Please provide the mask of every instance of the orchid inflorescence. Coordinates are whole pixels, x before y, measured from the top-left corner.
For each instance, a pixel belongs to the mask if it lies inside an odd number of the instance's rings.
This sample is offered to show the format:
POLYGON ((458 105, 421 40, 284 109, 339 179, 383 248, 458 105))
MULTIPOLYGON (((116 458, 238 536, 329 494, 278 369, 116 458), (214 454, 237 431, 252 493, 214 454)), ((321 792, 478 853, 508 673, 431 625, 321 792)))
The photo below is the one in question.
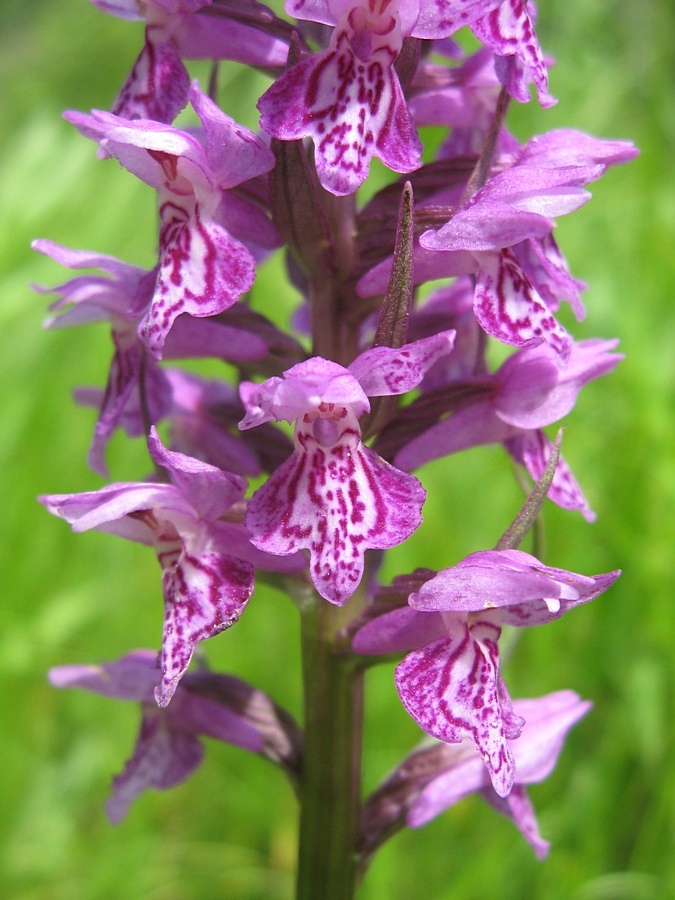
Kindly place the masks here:
POLYGON ((145 482, 113 482, 96 491, 42 497, 44 505, 79 531, 98 529, 153 547, 161 568, 165 612, 161 650, 134 650, 115 663, 54 668, 51 681, 141 703, 143 725, 133 756, 114 783, 108 814, 117 823, 142 790, 170 787, 186 779, 203 758, 203 735, 261 753, 282 767, 298 790, 301 806, 299 897, 308 871, 324 872, 327 898, 338 879, 353 885, 378 846, 399 827, 421 825, 469 793, 479 791, 518 826, 539 857, 548 853, 524 787, 549 775, 568 730, 590 707, 570 690, 512 702, 500 669, 499 639, 504 626, 544 625, 608 589, 619 572, 589 577, 549 566, 519 548, 545 500, 595 518, 581 489, 545 428, 567 416, 584 384, 612 371, 620 360, 615 340, 575 340, 557 317, 563 300, 580 321, 584 284, 572 276, 553 235, 555 220, 588 202, 587 185, 637 154, 633 145, 562 128, 520 143, 505 128, 511 100, 551 106, 546 59, 535 36, 535 6, 525 0, 286 0, 287 21, 254 0, 92 0, 104 13, 145 21, 145 44, 111 111, 68 112, 65 119, 158 194, 158 263, 148 271, 108 256, 37 240, 35 249, 79 274, 57 287, 50 327, 109 321, 114 352, 105 390, 80 389, 76 399, 99 409, 88 463, 107 478, 106 446, 117 429, 146 437, 152 473, 145 482), (483 444, 500 444, 536 485, 498 546, 473 553, 439 572, 418 568, 382 585, 378 576, 385 550, 401 545, 421 526, 426 490, 413 471, 430 461, 483 444), (232 676, 189 665, 197 645, 234 626, 252 600, 257 573, 295 599, 302 615, 307 716, 304 733, 288 713, 261 692, 232 676), (358 783, 360 675, 381 659, 397 661, 395 681, 403 706, 428 736, 365 801, 358 783), (256 135, 222 111, 215 77, 206 91, 188 76, 185 60, 233 60, 267 74, 273 82, 258 100, 261 132, 256 135), (300 300, 290 334, 247 304, 258 266, 280 249, 300 300), (226 360, 239 381, 208 380, 166 363, 195 357, 226 360), (399 176, 360 200, 373 156, 399 176), (433 159, 425 161, 418 125, 443 127, 448 134, 433 159), (308 714, 330 702, 332 690, 353 695, 345 718, 308 714), (335 759, 316 759, 332 726, 351 731, 350 740, 335 740, 335 759), (322 860, 328 840, 344 844, 341 867, 322 860), (480 47, 466 52, 453 37, 468 27, 480 47), (489 363, 493 345, 514 349, 497 368, 489 363), (333 814, 333 837, 311 822, 333 814), (343 787, 346 802, 320 812, 343 787))

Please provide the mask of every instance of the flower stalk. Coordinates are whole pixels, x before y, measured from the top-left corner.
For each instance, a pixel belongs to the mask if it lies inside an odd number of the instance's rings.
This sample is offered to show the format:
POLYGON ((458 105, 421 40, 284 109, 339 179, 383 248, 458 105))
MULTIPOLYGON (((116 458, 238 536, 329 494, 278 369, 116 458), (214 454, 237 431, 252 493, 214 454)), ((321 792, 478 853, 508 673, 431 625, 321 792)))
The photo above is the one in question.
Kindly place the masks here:
POLYGON ((317 594, 302 612, 302 654, 305 715, 304 761, 300 789, 300 820, 297 889, 296 900, 315 900, 319 886, 324 900, 351 900, 356 887, 356 846, 358 837, 360 805, 364 674, 355 664, 352 656, 336 652, 335 637, 345 618, 345 610, 327 604, 317 594))

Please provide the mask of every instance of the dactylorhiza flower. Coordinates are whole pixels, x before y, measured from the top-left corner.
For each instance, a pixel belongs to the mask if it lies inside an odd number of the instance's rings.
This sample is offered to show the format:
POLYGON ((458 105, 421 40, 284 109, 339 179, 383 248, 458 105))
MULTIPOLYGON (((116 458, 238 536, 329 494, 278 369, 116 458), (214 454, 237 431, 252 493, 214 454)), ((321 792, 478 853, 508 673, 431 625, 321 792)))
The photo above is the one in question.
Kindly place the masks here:
POLYGON ((599 140, 575 131, 559 130, 531 139, 511 161, 511 167, 495 175, 459 209, 454 210, 446 225, 420 235, 420 247, 437 252, 436 265, 443 269, 443 259, 451 263, 453 253, 470 253, 476 260, 474 310, 481 326, 488 334, 507 344, 520 347, 532 346, 543 341, 551 345, 565 363, 573 341, 554 316, 562 300, 569 302, 578 320, 584 317, 584 310, 578 293, 585 285, 573 279, 552 235, 555 218, 576 210, 591 198, 585 186, 601 177, 609 166, 630 160, 638 153, 630 142, 599 140))
MULTIPOLYGON (((619 342, 592 339, 572 344, 567 365, 561 369, 555 352, 546 344, 515 352, 494 374, 456 378, 442 386, 435 380, 431 394, 423 394, 403 411, 400 422, 394 420, 382 436, 382 446, 397 467, 410 471, 434 459, 478 445, 502 442, 519 464, 523 465, 535 480, 539 479, 550 457, 551 442, 541 429, 560 420, 571 412, 581 388, 590 381, 613 371, 623 356, 612 352, 619 342), (407 421, 415 422, 415 436, 407 440, 407 421), (401 447, 394 455, 398 430, 401 447), (425 422, 425 414, 434 420, 425 422)), ((595 519, 582 492, 564 461, 559 459, 548 496, 556 504, 568 509, 578 509, 590 520, 595 519)))
MULTIPOLYGON (((549 237, 554 227, 553 217, 571 212, 590 200, 590 194, 581 187, 600 174, 597 167, 568 167, 561 169, 519 165, 496 174, 467 203, 451 211, 450 221, 438 231, 426 231, 420 238, 415 280, 475 273, 474 312, 479 323, 487 334, 509 345, 523 347, 548 342, 564 360, 569 353, 572 339, 555 318, 550 308, 527 276, 511 248, 526 241, 549 237)), ((371 273, 359 282, 360 293, 369 294, 383 275, 383 271, 371 273)))
MULTIPOLYGON (((630 142, 599 140, 572 130, 561 130, 533 138, 522 148, 498 161, 503 170, 497 172, 474 194, 465 198, 465 181, 459 180, 449 190, 439 177, 439 192, 427 195, 417 206, 416 215, 423 220, 426 206, 434 209, 434 218, 445 217, 438 207, 447 207, 447 220, 440 228, 423 231, 414 253, 414 282, 471 274, 475 275, 474 312, 484 332, 502 342, 515 347, 529 347, 546 342, 555 350, 564 365, 571 351, 572 339, 554 315, 563 300, 569 302, 578 320, 585 314, 579 295, 585 285, 572 278, 552 234, 556 217, 577 210, 591 198, 585 186, 602 176, 609 165, 629 161, 638 153, 630 142)), ((391 269, 391 258, 380 263, 358 281, 357 290, 364 297, 384 293, 391 269)))
POLYGON ((239 425, 243 430, 273 420, 295 423, 295 450, 291 456, 250 499, 245 519, 253 545, 271 554, 288 555, 303 547, 310 551, 310 576, 320 595, 341 606, 358 587, 363 573, 365 549, 388 549, 406 540, 419 527, 425 492, 419 480, 391 466, 362 443, 359 417, 370 410, 369 396, 399 395, 416 387, 436 360, 452 350, 454 332, 450 331, 396 349, 377 347, 363 353, 347 368, 316 356, 261 384, 244 382, 239 390, 248 413, 239 425))
POLYGON ((291 777, 297 777, 301 756, 301 735, 296 723, 265 694, 233 676, 200 671, 187 674, 178 686, 171 704, 165 708, 158 707, 152 693, 159 674, 157 654, 149 650, 135 650, 114 662, 96 666, 68 665, 50 669, 49 676, 51 683, 58 687, 77 687, 118 699, 134 701, 141 703, 141 726, 134 752, 123 773, 114 778, 111 796, 106 805, 107 812, 114 825, 125 817, 132 801, 148 788, 163 790, 173 787, 187 779, 202 761, 205 752, 200 737, 210 737, 262 755, 283 766, 291 777))
MULTIPOLYGON (((153 301, 157 269, 148 271, 102 254, 67 249, 48 240, 35 240, 31 247, 71 269, 100 269, 104 275, 81 275, 46 291, 60 295, 50 308, 58 314, 47 320, 46 327, 55 328, 106 321, 110 323, 114 353, 105 390, 77 389, 76 400, 98 407, 99 412, 88 460, 93 470, 107 477, 105 449, 114 431, 121 425, 131 437, 144 435, 146 426, 142 412, 143 404, 150 423, 155 424, 171 413, 173 386, 168 375, 146 351, 142 325, 153 301), (143 372, 143 403, 141 399, 141 372, 143 372)), ((219 320, 195 318, 189 315, 181 315, 174 321, 163 346, 163 359, 190 358, 209 356, 236 362, 249 362, 263 358, 269 349, 266 341, 259 335, 219 320)))
POLYGON ((206 736, 256 752, 263 751, 264 738, 245 716, 189 689, 189 675, 177 688, 171 704, 165 709, 159 708, 152 695, 158 678, 157 654, 152 651, 134 651, 117 661, 98 666, 70 665, 53 668, 49 674, 50 681, 57 687, 78 687, 114 698, 141 702, 142 720, 135 749, 123 772, 114 779, 111 796, 105 806, 109 817, 115 825, 125 817, 132 801, 144 791, 150 788, 161 790, 173 787, 185 780, 202 762, 204 750, 200 737, 206 736))
POLYGON ((170 475, 172 483, 116 483, 93 492, 45 496, 40 499, 51 512, 65 519, 79 532, 93 529, 111 533, 153 547, 161 565, 165 610, 161 662, 161 682, 155 693, 160 706, 167 705, 188 666, 196 644, 227 629, 239 619, 253 592, 255 565, 280 571, 297 569, 304 564, 300 558, 278 561, 261 553, 250 545, 248 533, 242 525, 220 520, 243 496, 247 484, 242 478, 178 453, 166 450, 153 427, 148 440, 149 450, 156 463, 170 475))
POLYGON ((546 70, 525 5, 521 0, 472 0, 446 0, 440 3, 415 0, 287 0, 286 11, 300 19, 335 26, 328 48, 291 66, 262 97, 258 105, 261 115, 261 127, 272 135, 285 141, 309 137, 314 141, 317 175, 325 188, 338 196, 354 192, 365 180, 373 155, 396 172, 410 172, 421 166, 421 145, 394 65, 406 38, 434 39, 447 37, 465 25, 470 25, 478 37, 494 52, 520 61, 503 72, 508 89, 519 99, 529 99, 527 84, 534 76, 542 103, 554 102, 545 92, 546 70))
POLYGON ((591 704, 572 691, 561 691, 534 699, 520 699, 513 702, 513 714, 524 721, 520 736, 515 740, 507 742, 515 763, 515 782, 508 797, 500 797, 492 786, 488 772, 473 742, 468 738, 457 744, 424 741, 424 745, 410 754, 369 798, 362 812, 362 831, 366 850, 377 849, 382 834, 402 820, 411 828, 421 827, 471 793, 480 793, 491 806, 514 822, 541 860, 548 854, 550 843, 542 838, 526 786, 546 779, 554 769, 568 730, 589 711, 591 704))
POLYGON ((467 738, 473 741, 486 765, 495 791, 501 798, 509 795, 517 775, 510 743, 520 736, 524 720, 514 712, 508 692, 500 674, 498 641, 503 625, 525 626, 540 625, 558 618, 571 609, 593 599, 612 585, 620 573, 616 571, 590 577, 546 566, 529 554, 515 550, 475 552, 456 565, 437 574, 409 596, 409 606, 387 612, 365 625, 355 636, 353 651, 366 654, 410 652, 396 668, 395 681, 404 707, 425 732, 442 741, 456 744, 467 738))
POLYGON ((114 114, 129 119, 150 119, 169 124, 187 103, 190 81, 182 59, 236 60, 255 66, 278 68, 285 64, 288 52, 288 39, 272 33, 266 27, 275 18, 270 10, 260 4, 245 0, 238 0, 237 9, 219 10, 220 16, 212 13, 210 0, 91 0, 102 11, 123 19, 146 22, 144 46, 113 107, 114 114))
POLYGON ((168 331, 181 312, 197 317, 209 317, 224 311, 252 286, 255 276, 255 258, 243 242, 269 248, 278 242, 275 229, 261 208, 236 194, 236 187, 265 174, 274 166, 274 156, 259 138, 227 116, 193 82, 189 99, 203 126, 194 133, 148 120, 126 120, 107 112, 94 110, 91 115, 70 111, 64 116, 86 136, 100 142, 100 148, 158 192, 160 224, 159 243, 159 265, 151 303, 138 330, 151 354, 160 359, 168 331))

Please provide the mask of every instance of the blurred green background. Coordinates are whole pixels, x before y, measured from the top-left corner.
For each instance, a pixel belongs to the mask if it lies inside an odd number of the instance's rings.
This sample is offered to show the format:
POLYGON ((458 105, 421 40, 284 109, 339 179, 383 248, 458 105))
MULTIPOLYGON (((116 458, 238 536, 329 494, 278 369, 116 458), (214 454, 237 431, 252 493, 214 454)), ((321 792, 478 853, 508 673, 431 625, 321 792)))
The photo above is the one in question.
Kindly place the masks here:
MULTIPOLYGON (((42 328, 47 299, 30 291, 30 283, 56 284, 65 272, 28 249, 37 236, 151 265, 156 231, 152 192, 114 164, 97 161, 94 146, 59 118, 63 108, 109 108, 141 45, 141 27, 107 17, 84 0, 16 0, 0 6, 0 321, 3 335, 0 464, 2 474, 0 648, 3 702, 0 706, 0 895, 13 898, 156 898, 160 900, 289 898, 292 894, 297 810, 292 793, 273 767, 234 748, 210 744, 206 762, 191 780, 171 792, 145 794, 120 826, 110 827, 102 809, 112 775, 121 770, 135 739, 138 715, 132 706, 79 692, 57 692, 44 678, 52 665, 113 659, 135 647, 157 647, 161 618, 159 571, 148 550, 99 534, 76 535, 36 504, 36 494, 94 489, 102 483, 84 464, 95 415, 70 402, 73 386, 104 383, 110 355, 107 327, 46 333, 42 328)), ((512 110, 509 124, 521 139, 560 125, 635 141, 643 155, 594 184, 592 203, 559 223, 558 236, 575 275, 589 281, 587 321, 573 328, 578 337, 619 337, 626 358, 614 375, 585 389, 568 421, 564 452, 599 516, 596 525, 547 506, 547 563, 590 574, 621 567, 625 574, 607 596, 553 624, 524 634, 505 674, 515 698, 571 687, 596 704, 592 714, 572 732, 554 775, 531 791, 552 855, 539 864, 517 830, 474 797, 420 830, 400 834, 380 852, 362 888, 362 900, 470 900, 488 897, 590 900, 653 900, 675 896, 674 609, 672 566, 675 451, 672 405, 675 379, 675 199, 672 162, 675 151, 675 8, 670 0, 541 0, 539 34, 544 49, 557 59, 550 85, 560 104, 547 112, 532 104, 512 110)), ((387 566, 390 575, 414 565, 443 566, 494 542, 516 511, 519 497, 504 453, 489 447, 431 465, 420 473, 430 493, 424 526, 387 566)), ((212 664, 251 680, 300 716, 296 613, 287 598, 262 589, 237 627, 207 647, 212 664)), ((419 735, 396 698, 389 665, 369 675, 366 786, 374 786, 419 735)), ((243 104, 255 88, 242 68, 231 67, 220 82, 226 111, 253 127, 256 115, 243 104)), ((147 469, 141 447, 114 440, 109 457, 114 479, 141 477, 147 469)), ((271 296, 283 316, 288 307, 273 265, 256 283, 254 302, 261 309, 271 296)))

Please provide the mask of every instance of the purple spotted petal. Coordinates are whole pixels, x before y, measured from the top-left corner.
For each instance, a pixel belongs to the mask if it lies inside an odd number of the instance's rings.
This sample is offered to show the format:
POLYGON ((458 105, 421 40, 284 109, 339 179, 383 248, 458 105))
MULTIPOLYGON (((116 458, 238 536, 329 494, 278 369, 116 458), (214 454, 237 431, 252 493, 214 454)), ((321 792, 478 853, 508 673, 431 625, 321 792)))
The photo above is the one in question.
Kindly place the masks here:
POLYGON ((330 25, 335 25, 337 21, 336 14, 333 3, 328 0, 286 0, 285 6, 285 10, 287 14, 295 18, 330 25))
POLYGON ((541 238, 524 241, 512 249, 528 277, 551 311, 555 312, 563 299, 569 303, 577 320, 582 321, 585 316, 585 310, 580 295, 587 287, 584 282, 573 277, 570 272, 568 265, 551 233, 541 238))
POLYGON ((448 37, 460 28, 470 24, 480 17, 484 16, 500 4, 503 0, 426 0, 421 5, 420 14, 416 24, 412 31, 414 37, 429 39, 448 37))
POLYGON ((498 254, 481 254, 475 289, 474 310, 481 327, 490 335, 509 345, 524 347, 533 346, 545 341, 559 354, 561 361, 565 361, 571 350, 572 338, 554 317, 510 250, 504 250, 498 254))
MULTIPOLYGON (((499 662, 497 642, 501 629, 487 614, 469 627, 463 616, 446 619, 450 635, 409 654, 396 669, 395 678, 400 697, 406 709, 425 732, 443 741, 456 744, 468 737, 473 741, 486 764, 495 790, 501 796, 507 796, 514 783, 514 760, 507 743, 507 729, 502 708, 501 686, 498 672, 499 662)), ((508 737, 515 738, 514 722, 510 722, 508 737)))
POLYGON ((472 23, 471 28, 477 38, 499 57, 507 59, 499 60, 496 68, 498 75, 513 97, 521 102, 529 102, 529 85, 532 81, 536 88, 538 100, 543 107, 550 107, 558 101, 548 93, 548 71, 534 29, 533 22, 528 13, 527 7, 523 0, 505 0, 499 6, 487 15, 472 23))
MULTIPOLYGON (((536 481, 540 478, 550 458, 552 450, 552 442, 542 430, 532 430, 512 437, 505 441, 505 447, 516 461, 525 467, 532 478, 536 481)), ((593 522, 596 516, 582 490, 564 459, 560 456, 552 483, 548 493, 548 498, 557 505, 564 509, 580 511, 587 521, 593 522)))
POLYGON ((437 360, 451 352, 454 342, 455 330, 448 330, 396 349, 382 346, 366 351, 350 364, 349 371, 356 377, 367 396, 398 395, 411 390, 421 382, 426 373, 437 360))
POLYGON ((118 96, 112 110, 114 114, 127 119, 151 119, 163 123, 170 124, 187 103, 190 84, 189 76, 173 43, 162 39, 153 39, 153 29, 149 28, 146 32, 145 44, 118 96))
POLYGON ((212 316, 232 306, 241 295, 252 286, 255 275, 255 266, 253 258, 247 249, 214 221, 202 215, 198 203, 190 212, 171 198, 167 198, 161 206, 160 265, 153 301, 149 311, 139 325, 139 335, 155 358, 161 358, 164 341, 175 319, 183 312, 198 317, 212 316))
POLYGON ((158 704, 164 708, 168 705, 180 680, 187 668, 197 643, 214 636, 228 628, 238 620, 253 592, 253 568, 246 562, 216 552, 203 552, 196 556, 183 552, 175 567, 164 569, 163 584, 165 603, 165 617, 161 659, 162 681, 155 693, 158 704))
POLYGON ((386 549, 401 543, 420 525, 425 492, 418 480, 394 468, 361 444, 358 427, 346 429, 338 435, 324 433, 336 426, 332 420, 318 419, 323 425, 314 432, 312 425, 299 429, 295 439, 301 446, 249 500, 246 521, 254 545, 272 554, 287 555, 301 548, 310 549, 310 574, 317 589, 324 598, 339 605, 343 604, 357 587, 362 577, 365 549, 386 549))
POLYGON ((316 168, 320 181, 326 189, 337 195, 353 193, 367 177, 370 160, 374 155, 396 172, 410 172, 420 166, 422 148, 393 67, 399 48, 391 48, 384 42, 363 60, 356 55, 345 31, 336 31, 337 37, 333 47, 302 61, 285 72, 260 99, 261 127, 274 137, 289 141, 310 136, 314 143, 316 168))

